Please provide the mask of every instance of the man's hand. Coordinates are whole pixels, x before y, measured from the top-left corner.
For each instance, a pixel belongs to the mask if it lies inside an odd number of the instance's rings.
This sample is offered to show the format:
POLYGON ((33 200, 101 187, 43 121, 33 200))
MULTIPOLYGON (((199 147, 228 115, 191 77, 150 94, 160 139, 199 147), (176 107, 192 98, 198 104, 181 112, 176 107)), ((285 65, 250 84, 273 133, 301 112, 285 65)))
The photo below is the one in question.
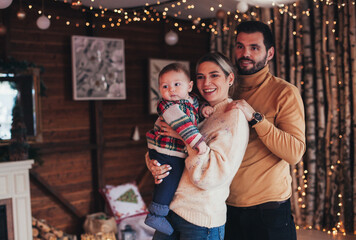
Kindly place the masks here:
POLYGON ((246 101, 242 99, 243 100, 235 100, 230 103, 227 107, 225 111, 225 112, 229 111, 233 109, 240 109, 244 114, 247 120, 247 121, 251 121, 253 117, 253 114, 255 111, 246 101))

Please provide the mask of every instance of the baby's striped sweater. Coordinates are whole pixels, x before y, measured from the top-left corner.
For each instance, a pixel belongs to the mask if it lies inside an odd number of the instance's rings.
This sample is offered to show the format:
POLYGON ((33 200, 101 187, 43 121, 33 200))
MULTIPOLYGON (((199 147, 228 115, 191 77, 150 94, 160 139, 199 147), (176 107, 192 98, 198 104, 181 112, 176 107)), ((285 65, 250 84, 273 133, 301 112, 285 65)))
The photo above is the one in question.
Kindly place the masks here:
MULTIPOLYGON (((163 99, 158 103, 157 110, 158 114, 163 118, 165 122, 173 128, 184 140, 188 144, 193 148, 194 148, 204 139, 197 128, 197 124, 199 123, 199 103, 197 97, 191 95, 188 100, 168 101, 163 99)), ((185 147, 185 143, 181 140, 173 137, 160 135, 161 127, 160 118, 158 118, 155 123, 154 128, 146 133, 146 136, 149 149, 153 149, 160 153, 172 156, 175 156, 185 158, 187 155, 185 147)))

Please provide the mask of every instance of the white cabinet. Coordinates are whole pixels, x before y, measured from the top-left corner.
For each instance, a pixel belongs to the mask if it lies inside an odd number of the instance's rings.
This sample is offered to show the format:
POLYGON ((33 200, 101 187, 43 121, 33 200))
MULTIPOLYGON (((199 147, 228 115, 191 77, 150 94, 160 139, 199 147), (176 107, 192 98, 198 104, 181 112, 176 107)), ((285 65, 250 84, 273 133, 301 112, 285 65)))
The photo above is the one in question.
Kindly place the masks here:
POLYGON ((26 160, 24 161, 20 161, 8 162, 0 163, 0 200, 10 199, 12 203, 12 215, 13 223, 8 225, 13 226, 13 230, 14 240, 32 240, 32 228, 31 205, 30 191, 29 176, 29 170, 34 162, 33 160, 26 160))

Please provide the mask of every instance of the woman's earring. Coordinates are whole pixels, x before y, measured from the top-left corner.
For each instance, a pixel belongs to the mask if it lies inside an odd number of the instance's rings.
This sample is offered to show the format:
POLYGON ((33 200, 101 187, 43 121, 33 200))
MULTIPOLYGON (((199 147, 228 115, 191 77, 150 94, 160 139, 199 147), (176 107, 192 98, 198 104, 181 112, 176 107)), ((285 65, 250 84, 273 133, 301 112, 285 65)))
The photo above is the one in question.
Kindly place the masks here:
POLYGON ((229 86, 232 86, 232 83, 229 83, 229 86))

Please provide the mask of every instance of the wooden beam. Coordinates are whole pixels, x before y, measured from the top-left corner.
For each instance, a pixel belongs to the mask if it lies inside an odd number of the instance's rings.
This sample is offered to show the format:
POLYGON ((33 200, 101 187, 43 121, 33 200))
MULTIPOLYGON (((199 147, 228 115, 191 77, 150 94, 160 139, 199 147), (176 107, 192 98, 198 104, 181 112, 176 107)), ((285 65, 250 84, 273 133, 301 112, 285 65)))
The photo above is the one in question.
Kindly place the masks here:
POLYGON ((103 109, 102 105, 103 105, 102 101, 90 101, 91 137, 91 143, 97 147, 92 150, 92 176, 94 199, 94 211, 103 211, 104 207, 104 200, 100 193, 100 189, 104 187, 103 175, 102 171, 103 167, 103 154, 104 148, 103 125, 103 109))
POLYGON ((80 219, 84 217, 76 208, 76 207, 71 204, 63 195, 54 188, 44 179, 33 169, 30 169, 30 175, 31 179, 41 186, 44 190, 52 195, 55 199, 58 202, 70 213, 77 218, 80 219))
POLYGON ((9 43, 11 26, 10 21, 10 17, 12 12, 12 8, 10 7, 7 8, 0 11, 0 23, 2 23, 5 27, 7 30, 5 34, 4 35, 0 35, 0 58, 4 59, 5 60, 7 59, 9 51, 9 43))

